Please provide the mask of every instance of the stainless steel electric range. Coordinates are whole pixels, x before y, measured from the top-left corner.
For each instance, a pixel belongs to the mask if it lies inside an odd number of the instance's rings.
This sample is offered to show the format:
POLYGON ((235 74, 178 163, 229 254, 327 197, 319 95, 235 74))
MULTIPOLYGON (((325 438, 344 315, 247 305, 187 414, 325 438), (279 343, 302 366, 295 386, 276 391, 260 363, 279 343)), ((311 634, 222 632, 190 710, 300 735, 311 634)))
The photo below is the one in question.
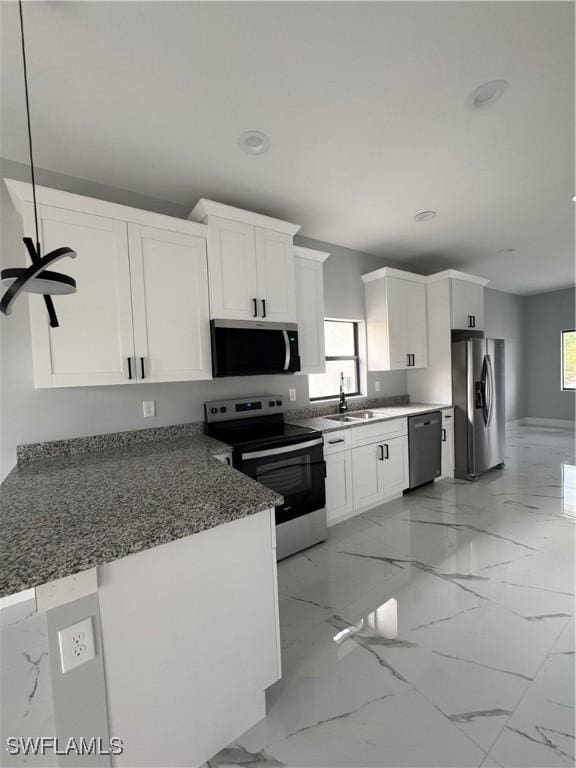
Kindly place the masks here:
POLYGON ((231 446, 233 467, 283 496, 285 502, 276 509, 277 558, 281 559, 326 539, 325 481, 326 471, 324 458, 322 433, 315 430, 286 423, 283 411, 283 399, 276 395, 262 396, 205 403, 205 433, 231 446))

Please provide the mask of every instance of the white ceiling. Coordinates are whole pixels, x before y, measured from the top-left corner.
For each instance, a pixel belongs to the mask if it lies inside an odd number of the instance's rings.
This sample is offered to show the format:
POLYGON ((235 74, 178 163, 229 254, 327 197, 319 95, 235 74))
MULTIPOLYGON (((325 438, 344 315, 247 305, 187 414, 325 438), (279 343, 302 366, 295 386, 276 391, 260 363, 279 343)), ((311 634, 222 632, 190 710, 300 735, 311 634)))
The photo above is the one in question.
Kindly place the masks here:
MULTIPOLYGON (((103 2, 25 2, 36 157, 38 166, 193 207, 200 195, 302 223, 302 234, 385 257, 402 266, 428 272, 455 266, 491 279, 492 287, 524 294, 574 284, 574 5, 568 2, 480 2, 285 3, 103 2), (504 77, 511 87, 492 108, 471 112, 463 105, 469 92, 484 81, 504 77), (267 155, 252 157, 238 151, 236 136, 249 127, 267 132, 273 143, 267 155), (436 220, 421 225, 413 221, 414 213, 427 209, 439 211, 436 220), (516 248, 513 254, 496 254, 504 248, 516 248)), ((16 3, 2 1, 2 155, 25 163, 26 151, 16 3)))

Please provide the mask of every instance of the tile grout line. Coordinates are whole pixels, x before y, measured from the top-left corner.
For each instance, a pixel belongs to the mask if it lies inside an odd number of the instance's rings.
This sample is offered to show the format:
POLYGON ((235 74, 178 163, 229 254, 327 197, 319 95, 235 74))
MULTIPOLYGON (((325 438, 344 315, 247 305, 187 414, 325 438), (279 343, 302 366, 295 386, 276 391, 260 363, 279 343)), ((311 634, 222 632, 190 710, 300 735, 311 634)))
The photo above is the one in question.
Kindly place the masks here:
POLYGON ((534 685, 539 673, 550 657, 552 651, 560 637, 572 619, 568 618, 552 642, 548 652, 536 671, 532 680, 528 685, 513 710, 511 715, 506 720, 501 729, 488 749, 488 754, 489 754, 504 731, 533 685, 534 685))

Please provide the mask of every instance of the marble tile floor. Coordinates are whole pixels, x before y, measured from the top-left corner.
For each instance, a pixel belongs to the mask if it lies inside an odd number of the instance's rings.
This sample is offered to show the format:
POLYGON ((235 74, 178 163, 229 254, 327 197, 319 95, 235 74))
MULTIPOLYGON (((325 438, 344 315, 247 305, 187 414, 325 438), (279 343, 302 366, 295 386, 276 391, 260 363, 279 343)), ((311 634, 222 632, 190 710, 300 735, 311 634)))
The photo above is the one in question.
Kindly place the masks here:
POLYGON ((566 431, 519 427, 507 436, 506 466, 473 483, 444 480, 331 528, 328 542, 279 563, 280 614, 283 655, 283 678, 267 692, 267 717, 208 763, 210 768, 296 766, 483 766, 532 766, 536 768, 574 765, 574 593, 575 511, 573 501, 574 435, 566 431))

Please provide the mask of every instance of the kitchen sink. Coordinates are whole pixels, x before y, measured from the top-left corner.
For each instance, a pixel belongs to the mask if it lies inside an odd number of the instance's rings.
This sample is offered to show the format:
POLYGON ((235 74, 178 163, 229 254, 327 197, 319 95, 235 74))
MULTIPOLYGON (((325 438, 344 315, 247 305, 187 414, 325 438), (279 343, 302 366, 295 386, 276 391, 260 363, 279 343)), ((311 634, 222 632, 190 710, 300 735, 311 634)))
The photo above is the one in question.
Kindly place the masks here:
POLYGON ((383 418, 384 414, 367 410, 363 411, 354 412, 350 415, 354 418, 360 420, 364 420, 364 421, 373 419, 378 418, 383 418))
POLYGON ((374 412, 366 410, 368 411, 359 411, 348 414, 343 414, 332 416, 326 416, 325 418, 335 421, 347 423, 354 422, 368 421, 372 419, 382 418, 384 417, 382 413, 374 412))
POLYGON ((358 422, 363 419, 360 417, 354 417, 350 415, 343 414, 343 415, 330 416, 326 416, 325 419, 336 421, 341 423, 358 422))

